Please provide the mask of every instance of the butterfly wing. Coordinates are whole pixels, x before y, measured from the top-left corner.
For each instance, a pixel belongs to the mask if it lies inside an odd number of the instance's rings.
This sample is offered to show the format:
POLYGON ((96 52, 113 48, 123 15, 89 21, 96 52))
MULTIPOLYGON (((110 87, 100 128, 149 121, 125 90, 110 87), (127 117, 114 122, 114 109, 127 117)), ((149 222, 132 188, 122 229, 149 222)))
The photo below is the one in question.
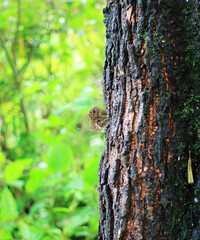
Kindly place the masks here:
POLYGON ((91 131, 96 131, 94 132, 101 130, 101 127, 96 123, 97 122, 91 119, 91 123, 90 127, 91 131))
POLYGON ((89 113, 89 116, 91 120, 91 131, 98 131, 102 129, 109 121, 110 119, 106 110, 100 108, 96 106, 92 108, 89 113))
POLYGON ((99 120, 97 120, 97 125, 101 128, 102 128, 109 122, 110 118, 108 117, 104 117, 106 118, 102 118, 99 120))
POLYGON ((106 110, 102 109, 99 108, 99 117, 108 117, 108 112, 106 110))

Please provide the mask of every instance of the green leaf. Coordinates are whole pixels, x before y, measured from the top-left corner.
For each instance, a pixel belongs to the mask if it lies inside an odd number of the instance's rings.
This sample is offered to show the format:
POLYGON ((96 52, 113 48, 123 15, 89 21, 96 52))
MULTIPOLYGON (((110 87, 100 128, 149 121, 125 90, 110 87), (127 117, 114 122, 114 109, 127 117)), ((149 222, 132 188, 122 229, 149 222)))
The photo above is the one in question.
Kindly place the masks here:
POLYGON ((77 229, 78 229, 82 226, 87 224, 88 221, 90 216, 89 217, 89 212, 90 212, 89 208, 86 207, 76 211, 73 216, 71 216, 68 224, 66 228, 68 233, 70 236, 76 233, 77 233, 77 229))
POLYGON ((67 185, 67 189, 70 190, 84 190, 83 181, 82 176, 81 176, 77 174, 75 174, 71 180, 67 185))
POLYGON ((47 204, 45 200, 41 202, 38 202, 34 203, 31 207, 28 215, 31 217, 34 217, 32 216, 36 213, 38 213, 43 209, 45 209, 46 205, 47 204))
POLYGON ((12 232, 9 230, 2 228, 0 228, 0 239, 5 240, 11 240, 12 238, 12 232))
POLYGON ((90 235, 89 228, 88 231, 77 231, 79 232, 75 233, 75 236, 80 238, 81 237, 86 237, 90 235))
POLYGON ((0 168, 1 168, 6 160, 5 156, 1 150, 0 151, 0 168))
POLYGON ((24 185, 24 181, 22 180, 15 180, 17 181, 8 182, 8 186, 10 186, 20 189, 22 189, 24 185))
POLYGON ((98 164, 96 160, 97 159, 91 159, 89 163, 87 164, 86 165, 84 171, 83 170, 84 183, 89 186, 94 186, 94 184, 98 184, 98 164))
POLYGON ((83 225, 84 224, 86 224, 86 221, 85 220, 82 216, 76 215, 74 217, 73 215, 70 219, 69 224, 67 227, 67 231, 70 236, 74 234, 76 232, 76 228, 77 228, 83 225))
POLYGON ((50 147, 47 152, 47 163, 49 168, 54 171, 65 171, 69 165, 70 166, 73 162, 74 158, 74 153, 73 153, 71 144, 59 143, 55 145, 50 147))
POLYGON ((30 239, 31 235, 30 229, 29 228, 27 224, 21 221, 18 223, 18 224, 21 235, 23 238, 23 239, 28 240, 30 239))
POLYGON ((13 162, 13 163, 8 164, 4 170, 4 179, 8 181, 12 181, 17 180, 20 176, 21 178, 24 168, 24 166, 17 162, 13 162))
POLYGON ((25 188, 27 192, 32 193, 33 193, 39 188, 41 183, 46 176, 47 176, 46 169, 42 169, 37 168, 33 169, 30 172, 29 178, 27 182, 26 183, 25 188))
POLYGON ((29 166, 32 161, 32 159, 24 159, 20 160, 16 160, 16 161, 9 164, 8 164, 4 170, 4 179, 8 181, 14 181, 21 177, 23 174, 24 169, 28 166, 29 166))
POLYGON ((56 228, 49 228, 48 230, 47 228, 47 233, 53 237, 53 238, 50 239, 56 239, 54 240, 58 239, 61 239, 61 235, 62 233, 60 229, 56 228))
POLYGON ((60 207, 56 207, 52 209, 54 211, 52 212, 59 213, 60 212, 65 213, 69 213, 69 209, 68 208, 60 207))
POLYGON ((3 222, 10 220, 15 220, 18 216, 18 212, 16 202, 10 190, 6 187, 7 188, 4 188, 1 194, 1 202, 0 221, 3 222))

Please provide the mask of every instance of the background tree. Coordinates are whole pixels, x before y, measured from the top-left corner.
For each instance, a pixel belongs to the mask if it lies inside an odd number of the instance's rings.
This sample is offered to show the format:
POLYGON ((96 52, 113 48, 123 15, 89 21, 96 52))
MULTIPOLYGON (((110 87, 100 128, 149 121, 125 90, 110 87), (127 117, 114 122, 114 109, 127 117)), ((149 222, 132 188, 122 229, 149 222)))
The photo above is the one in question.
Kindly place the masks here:
POLYGON ((112 239, 194 239, 198 240, 200 235, 199 222, 199 200, 200 192, 198 162, 200 156, 198 131, 199 127, 199 109, 197 105, 200 101, 198 71, 199 42, 198 1, 150 1, 139 1, 107 1, 107 5, 104 9, 106 32, 106 39, 105 60, 103 82, 104 97, 111 119, 106 131, 106 139, 104 151, 100 162, 99 175, 99 203, 100 207, 99 240, 112 239), (188 165, 189 151, 191 151, 194 180, 194 184, 188 185, 188 165))

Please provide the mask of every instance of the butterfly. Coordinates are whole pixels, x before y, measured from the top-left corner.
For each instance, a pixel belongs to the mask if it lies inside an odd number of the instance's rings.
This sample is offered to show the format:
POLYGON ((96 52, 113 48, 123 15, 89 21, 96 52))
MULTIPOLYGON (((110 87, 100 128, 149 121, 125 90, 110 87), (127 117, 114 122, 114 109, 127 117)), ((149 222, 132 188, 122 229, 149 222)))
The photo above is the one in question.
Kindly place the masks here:
POLYGON ((91 131, 98 131, 100 130, 108 123, 110 119, 107 111, 96 106, 94 107, 90 110, 89 114, 88 114, 91 120, 91 131))

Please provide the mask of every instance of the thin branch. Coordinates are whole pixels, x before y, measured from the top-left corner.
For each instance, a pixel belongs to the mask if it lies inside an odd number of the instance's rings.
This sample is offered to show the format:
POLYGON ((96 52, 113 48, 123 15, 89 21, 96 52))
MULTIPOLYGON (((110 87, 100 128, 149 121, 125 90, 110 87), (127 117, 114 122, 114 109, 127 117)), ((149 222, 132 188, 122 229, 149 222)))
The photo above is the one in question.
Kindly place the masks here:
POLYGON ((12 59, 11 55, 8 50, 5 44, 5 41, 2 36, 3 36, 1 31, 0 34, 0 42, 4 51, 5 51, 6 56, 9 64, 12 70, 14 75, 15 81, 17 81, 18 84, 17 75, 18 77, 18 70, 13 59, 12 59))
POLYGON ((31 49, 31 51, 28 57, 28 59, 26 63, 20 68, 19 72, 21 73, 26 70, 26 69, 30 63, 35 53, 39 46, 39 42, 38 44, 35 44, 31 49))
POLYGON ((17 43, 19 36, 19 29, 21 22, 21 0, 17 0, 18 4, 17 13, 17 18, 16 27, 14 39, 12 44, 12 48, 13 56, 15 64, 16 64, 16 49, 17 43))
MULTIPOLYGON (((16 65, 15 64, 14 60, 12 59, 11 55, 8 50, 5 44, 5 41, 2 36, 2 32, 0 32, 0 42, 4 51, 5 51, 6 56, 9 64, 11 68, 13 73, 14 81, 16 88, 21 95, 21 88, 20 73, 16 65)), ((26 132, 27 137, 30 133, 30 129, 29 126, 28 117, 25 105, 24 100, 21 96, 20 98, 20 102, 21 110, 24 116, 24 119, 26 131, 26 132)))

